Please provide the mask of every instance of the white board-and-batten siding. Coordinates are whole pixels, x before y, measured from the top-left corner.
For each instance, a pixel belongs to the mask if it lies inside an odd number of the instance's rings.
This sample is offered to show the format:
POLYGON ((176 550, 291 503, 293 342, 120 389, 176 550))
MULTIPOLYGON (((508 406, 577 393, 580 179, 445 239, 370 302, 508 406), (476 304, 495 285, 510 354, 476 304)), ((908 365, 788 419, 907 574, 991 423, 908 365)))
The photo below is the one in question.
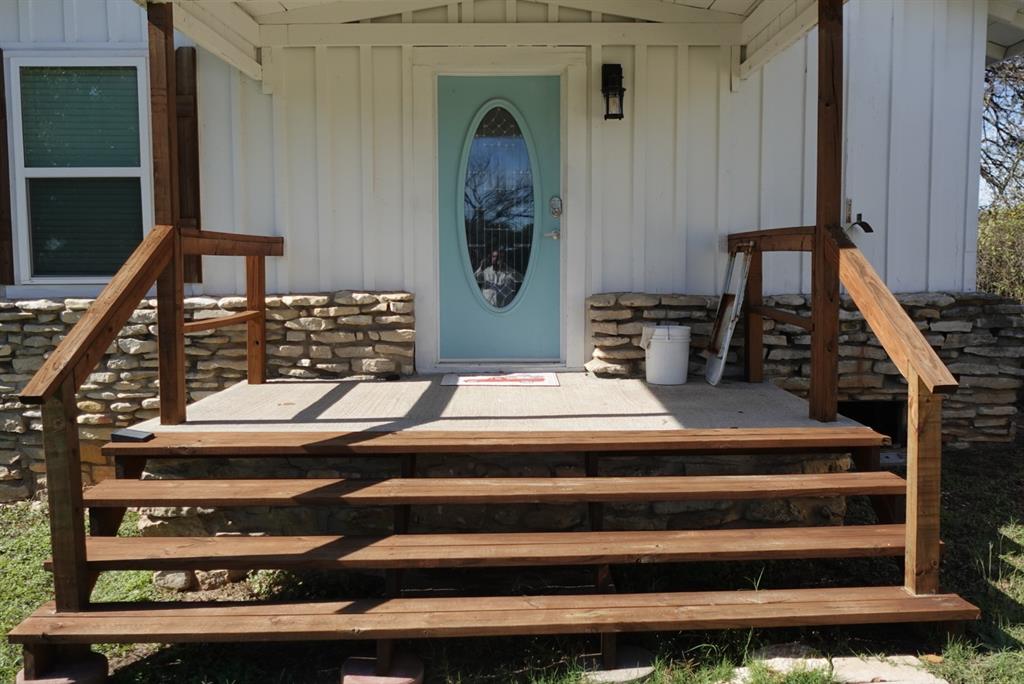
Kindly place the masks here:
MULTIPOLYGON (((814 219, 817 40, 814 30, 731 88, 731 46, 587 44, 586 168, 569 171, 580 176, 576 194, 566 196, 566 211, 582 216, 583 266, 575 268, 588 293, 611 291, 713 293, 720 290, 725 268, 724 237, 734 231, 808 224, 814 219), (626 119, 606 122, 601 118, 600 63, 621 62, 625 71, 626 119)), ((434 231, 433 204, 415 190, 434 170, 417 163, 416 149, 435 144, 414 117, 416 97, 433 97, 414 84, 415 47, 386 45, 318 46, 263 50, 264 83, 255 82, 211 54, 199 49, 199 90, 203 225, 208 229, 285 236, 287 254, 268 268, 268 288, 275 293, 348 289, 415 289, 420 231, 434 231)), ((846 196, 876 231, 854 237, 895 291, 974 289, 980 92, 986 29, 986 3, 972 0, 850 0, 846 6, 846 145, 844 160, 846 196)), ((98 45, 145 47, 145 14, 128 0, 5 0, 0 3, 0 44, 7 50, 98 45)), ((448 6, 396 15, 376 22, 625 21, 619 17, 522 1, 476 0, 471 18, 448 6)), ((765 259, 765 286, 772 294, 810 290, 808 256, 776 253, 765 259)), ((239 260, 208 259, 199 293, 239 293, 245 282, 239 260)))

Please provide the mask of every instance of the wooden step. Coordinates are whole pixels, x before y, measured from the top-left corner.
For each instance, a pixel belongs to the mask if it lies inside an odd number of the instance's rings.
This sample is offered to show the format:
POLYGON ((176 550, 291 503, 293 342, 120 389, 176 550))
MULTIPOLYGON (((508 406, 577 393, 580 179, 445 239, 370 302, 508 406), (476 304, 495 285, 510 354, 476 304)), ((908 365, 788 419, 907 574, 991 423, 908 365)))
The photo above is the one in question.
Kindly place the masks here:
POLYGON ((311 536, 133 537, 90 537, 87 541, 87 564, 91 570, 246 569, 344 569, 486 567, 654 563, 669 562, 903 556, 906 532, 903 525, 866 525, 838 527, 733 529, 722 530, 424 534, 409 534, 378 537, 311 536))
POLYGON ((225 507, 233 506, 374 505, 483 504, 668 501, 867 495, 900 495, 905 493, 905 480, 890 472, 853 472, 849 473, 734 476, 709 476, 514 478, 401 478, 377 480, 339 479, 133 480, 106 480, 84 491, 84 503, 92 507, 184 506, 225 507))
POLYGON ((979 610, 954 594, 913 596, 901 587, 811 589, 600 595, 450 598, 426 598, 266 604, 240 603, 194 604, 93 604, 88 611, 55 614, 52 603, 39 609, 8 634, 13 643, 147 643, 318 640, 447 637, 721 629, 740 628, 969 620, 977 619, 979 610))
POLYGON ((830 427, 587 431, 443 431, 409 430, 394 432, 304 432, 296 431, 274 432, 237 431, 233 432, 163 432, 146 442, 110 442, 102 451, 111 456, 171 457, 176 458, 214 456, 220 457, 374 455, 439 453, 443 454, 603 452, 738 453, 757 451, 787 452, 802 451, 839 451, 852 448, 884 446, 889 439, 865 426, 828 426, 830 427))

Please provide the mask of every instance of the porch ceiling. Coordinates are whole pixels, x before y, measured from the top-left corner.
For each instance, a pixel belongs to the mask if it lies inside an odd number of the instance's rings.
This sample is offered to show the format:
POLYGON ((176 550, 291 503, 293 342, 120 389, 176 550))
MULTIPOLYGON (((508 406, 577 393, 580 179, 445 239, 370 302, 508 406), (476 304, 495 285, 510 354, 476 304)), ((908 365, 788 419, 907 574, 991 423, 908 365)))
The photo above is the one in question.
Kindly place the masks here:
POLYGON ((736 45, 736 72, 743 78, 810 30, 817 22, 817 0, 529 0, 506 0, 502 3, 476 0, 205 0, 159 0, 175 4, 175 28, 255 80, 263 80, 264 50, 275 47, 321 45, 536 45, 655 44, 736 45))

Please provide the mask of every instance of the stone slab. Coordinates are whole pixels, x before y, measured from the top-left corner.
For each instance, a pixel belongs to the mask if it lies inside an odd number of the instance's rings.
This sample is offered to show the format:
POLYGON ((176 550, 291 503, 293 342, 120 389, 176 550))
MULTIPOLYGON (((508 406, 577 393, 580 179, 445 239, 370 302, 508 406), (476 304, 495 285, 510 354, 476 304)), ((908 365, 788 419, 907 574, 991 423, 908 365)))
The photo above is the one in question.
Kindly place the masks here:
POLYGON ((368 657, 349 657, 343 665, 341 675, 341 684, 423 684, 424 672, 422 661, 411 654, 401 653, 394 656, 390 672, 385 675, 376 675, 376 658, 368 657))

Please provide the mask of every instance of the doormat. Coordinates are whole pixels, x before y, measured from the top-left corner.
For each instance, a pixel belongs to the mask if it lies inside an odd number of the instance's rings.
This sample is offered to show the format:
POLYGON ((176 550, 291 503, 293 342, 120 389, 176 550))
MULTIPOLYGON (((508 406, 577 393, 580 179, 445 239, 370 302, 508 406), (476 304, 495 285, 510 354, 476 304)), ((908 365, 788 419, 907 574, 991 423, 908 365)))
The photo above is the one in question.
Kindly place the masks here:
POLYGON ((547 372, 539 373, 513 373, 486 375, 476 374, 445 374, 440 385, 444 386, 494 386, 498 387, 507 386, 530 387, 560 387, 556 373, 547 372))

